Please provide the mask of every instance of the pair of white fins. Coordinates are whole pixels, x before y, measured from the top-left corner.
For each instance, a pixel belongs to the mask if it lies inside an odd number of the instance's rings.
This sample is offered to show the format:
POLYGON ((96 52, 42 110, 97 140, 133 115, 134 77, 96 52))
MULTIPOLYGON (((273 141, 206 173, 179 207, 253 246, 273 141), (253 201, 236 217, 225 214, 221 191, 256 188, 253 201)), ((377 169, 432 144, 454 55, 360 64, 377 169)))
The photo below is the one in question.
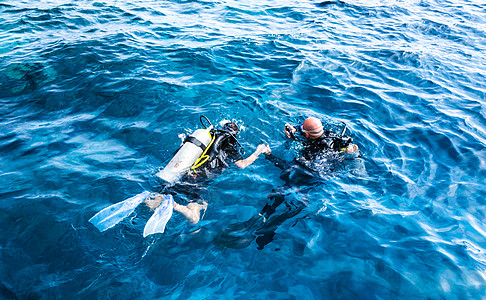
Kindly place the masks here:
MULTIPOLYGON (((150 193, 149 191, 144 191, 142 193, 110 206, 100 211, 89 220, 100 232, 102 232, 114 226, 132 213, 136 208, 140 204, 147 198, 150 193)), ((146 224, 143 234, 144 237, 157 233, 163 233, 166 225, 172 215, 173 211, 174 201, 172 195, 164 195, 164 199, 159 207, 155 211, 146 224)))

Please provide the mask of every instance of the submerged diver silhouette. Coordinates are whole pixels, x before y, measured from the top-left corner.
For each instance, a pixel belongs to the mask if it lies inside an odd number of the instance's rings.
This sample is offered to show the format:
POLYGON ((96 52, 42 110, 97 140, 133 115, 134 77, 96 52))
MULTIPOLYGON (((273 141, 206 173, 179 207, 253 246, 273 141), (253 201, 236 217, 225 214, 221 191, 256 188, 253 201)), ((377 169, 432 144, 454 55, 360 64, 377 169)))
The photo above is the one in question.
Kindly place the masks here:
MULTIPOLYGON (((299 214, 309 203, 305 200, 307 192, 322 180, 317 171, 309 167, 307 162, 316 160, 320 158, 341 156, 336 161, 341 163, 343 158, 355 157, 359 155, 358 145, 352 144, 352 139, 344 135, 347 127, 342 130, 340 136, 329 131, 324 131, 321 121, 312 117, 306 119, 303 124, 298 127, 301 134, 305 139, 299 138, 295 136, 297 129, 289 124, 285 124, 285 133, 287 137, 300 141, 304 146, 301 156, 291 161, 286 161, 271 154, 265 156, 276 166, 282 170, 280 177, 285 183, 281 186, 274 189, 267 196, 268 202, 258 214, 243 222, 231 224, 221 231, 213 242, 220 247, 243 248, 249 245, 255 238, 259 250, 272 241, 276 230, 283 222, 299 214), (286 196, 295 193, 299 194, 301 199, 287 199, 286 196), (277 209, 282 211, 276 214, 277 209)), ((336 166, 328 166, 328 172, 332 172, 336 166)))

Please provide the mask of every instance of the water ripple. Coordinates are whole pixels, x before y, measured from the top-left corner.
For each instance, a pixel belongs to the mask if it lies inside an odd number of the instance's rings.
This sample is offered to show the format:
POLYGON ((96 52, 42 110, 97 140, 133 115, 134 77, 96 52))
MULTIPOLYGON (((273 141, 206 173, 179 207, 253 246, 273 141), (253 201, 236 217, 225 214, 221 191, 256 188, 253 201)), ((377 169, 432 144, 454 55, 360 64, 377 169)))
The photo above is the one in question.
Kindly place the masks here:
MULTIPOLYGON (((459 298, 484 299, 486 260, 485 200, 486 196, 486 93, 484 5, 477 1, 272 1, 268 2, 208 1, 76 1, 35 2, 28 0, 0 4, 0 167, 0 224, 3 230, 0 236, 0 295, 4 298, 74 297, 115 298, 232 298, 250 295, 262 298, 459 298), (214 123, 231 119, 242 125, 241 141, 248 156, 262 141, 270 145, 274 154, 292 161, 302 148, 284 139, 282 129, 284 122, 300 123, 307 114, 326 120, 326 127, 338 129, 344 121, 363 155, 358 160, 334 160, 335 168, 328 161, 315 163, 321 177, 311 185, 288 190, 287 200, 265 226, 244 228, 235 241, 239 249, 225 248, 216 239, 231 224, 247 221, 267 204, 269 192, 283 185, 280 171, 263 159, 243 171, 231 168, 197 192, 210 204, 203 221, 193 228, 175 214, 164 234, 144 240, 140 234, 151 212, 143 206, 114 229, 99 234, 87 221, 96 211, 146 189, 159 189, 154 174, 180 144, 179 134, 189 134, 197 128, 200 114, 207 115, 214 123), (261 239, 274 229, 271 242, 258 251, 261 239)), ((176 195, 181 202, 190 197, 176 195)))

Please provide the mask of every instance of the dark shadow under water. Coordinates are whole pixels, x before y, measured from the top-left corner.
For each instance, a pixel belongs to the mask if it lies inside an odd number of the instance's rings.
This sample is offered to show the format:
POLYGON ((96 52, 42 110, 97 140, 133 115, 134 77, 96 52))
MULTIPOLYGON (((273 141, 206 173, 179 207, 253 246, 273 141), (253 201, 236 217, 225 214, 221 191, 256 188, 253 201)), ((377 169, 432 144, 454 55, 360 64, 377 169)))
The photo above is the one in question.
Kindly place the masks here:
POLYGON ((282 186, 275 188, 267 195, 268 201, 261 211, 246 221, 227 225, 214 239, 214 243, 217 247, 226 248, 224 247, 239 249, 249 246, 254 239, 256 242, 260 251, 268 244, 273 241, 277 228, 286 221, 291 219, 298 215, 309 205, 307 194, 320 184, 325 184, 325 175, 344 167, 344 156, 331 153, 311 162, 300 158, 289 162, 272 155, 266 156, 273 164, 282 170, 280 177, 284 182, 282 186))

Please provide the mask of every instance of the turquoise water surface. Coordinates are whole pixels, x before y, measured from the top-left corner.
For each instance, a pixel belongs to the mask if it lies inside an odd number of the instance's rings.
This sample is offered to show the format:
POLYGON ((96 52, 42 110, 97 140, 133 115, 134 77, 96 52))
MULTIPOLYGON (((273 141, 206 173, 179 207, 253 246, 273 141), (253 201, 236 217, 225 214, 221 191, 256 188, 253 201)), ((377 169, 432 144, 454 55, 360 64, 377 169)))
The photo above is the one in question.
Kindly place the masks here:
MULTIPOLYGON (((0 0, 0 299, 462 299, 486 298, 486 8, 482 0, 340 1, 66 1, 0 0), (198 117, 205 115, 214 123, 233 119, 243 129, 239 137, 247 156, 261 143, 268 143, 275 155, 289 161, 299 156, 300 146, 284 138, 284 123, 298 124, 307 116, 316 116, 336 131, 344 121, 363 156, 357 159, 320 162, 313 165, 315 179, 295 180, 291 187, 284 187, 281 171, 262 157, 244 171, 233 166, 195 190, 209 205, 202 221, 194 227, 175 212, 164 233, 142 238, 143 228, 152 213, 143 205, 117 226, 102 233, 87 221, 99 210, 146 190, 156 191, 161 187, 154 174, 169 160, 181 142, 180 136, 201 128, 198 117), (272 189, 286 192, 285 201, 267 224, 248 222, 267 204, 272 189), (276 233, 264 246, 260 245, 262 230, 276 233)), ((174 199, 185 204, 191 197, 177 194, 174 199)))

